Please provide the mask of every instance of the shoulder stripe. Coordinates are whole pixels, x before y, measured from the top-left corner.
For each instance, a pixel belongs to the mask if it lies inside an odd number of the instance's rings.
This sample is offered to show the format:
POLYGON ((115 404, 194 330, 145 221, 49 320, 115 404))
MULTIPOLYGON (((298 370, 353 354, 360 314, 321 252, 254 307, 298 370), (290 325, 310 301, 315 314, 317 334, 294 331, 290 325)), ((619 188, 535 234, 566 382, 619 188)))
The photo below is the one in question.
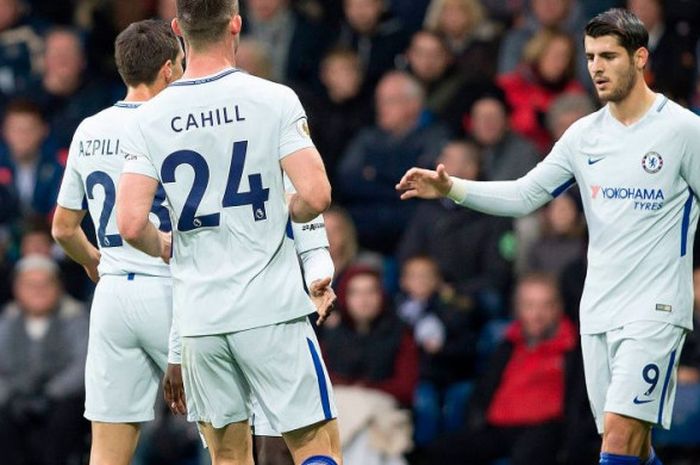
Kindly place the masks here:
POLYGON ((662 101, 659 105, 656 111, 659 112, 663 109, 668 102, 668 98, 664 96, 664 97, 662 101))
POLYGON ((576 183, 576 181, 574 177, 573 177, 568 180, 562 184, 553 191, 552 190, 551 195, 554 199, 560 195, 567 190, 576 183))

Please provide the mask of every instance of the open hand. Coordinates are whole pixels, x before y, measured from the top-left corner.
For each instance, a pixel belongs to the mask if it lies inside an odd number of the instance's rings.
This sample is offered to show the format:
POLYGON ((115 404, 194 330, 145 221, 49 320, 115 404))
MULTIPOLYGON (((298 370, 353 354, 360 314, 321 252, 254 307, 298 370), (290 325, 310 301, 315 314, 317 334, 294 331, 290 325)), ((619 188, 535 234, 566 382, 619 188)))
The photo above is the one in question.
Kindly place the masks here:
POLYGON ((452 181, 443 164, 439 164, 435 171, 421 168, 413 168, 409 169, 396 186, 396 190, 403 191, 400 199, 405 200, 416 197, 426 199, 433 199, 446 196, 452 186, 452 181))
POLYGON ((331 286, 331 278, 329 277, 323 279, 319 279, 312 282, 309 289, 310 296, 316 308, 318 315, 317 325, 320 326, 332 312, 336 297, 335 293, 331 286))
POLYGON ((163 386, 165 401, 173 414, 186 414, 186 402, 183 382, 182 379, 181 364, 168 364, 167 370, 163 380, 163 386))

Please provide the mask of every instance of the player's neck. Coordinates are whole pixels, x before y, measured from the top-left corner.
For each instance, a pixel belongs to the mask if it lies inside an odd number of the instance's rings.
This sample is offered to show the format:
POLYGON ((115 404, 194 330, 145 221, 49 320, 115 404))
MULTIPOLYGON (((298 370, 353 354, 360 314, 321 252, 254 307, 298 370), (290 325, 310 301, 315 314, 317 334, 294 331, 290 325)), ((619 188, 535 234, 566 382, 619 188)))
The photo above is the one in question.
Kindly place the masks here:
POLYGON ((126 97, 124 99, 125 102, 144 102, 149 100, 159 93, 159 89, 157 89, 153 86, 149 86, 144 84, 139 85, 134 87, 130 86, 128 88, 126 97))
POLYGON ((610 102, 610 111, 612 115, 625 126, 631 125, 640 120, 648 111, 653 104, 656 98, 656 94, 644 83, 643 79, 640 79, 628 96, 624 99, 618 102, 610 102))
POLYGON ((186 70, 182 79, 191 79, 198 78, 215 74, 225 69, 235 67, 235 53, 232 45, 227 43, 221 43, 212 45, 203 50, 193 50, 191 47, 188 51, 186 70))

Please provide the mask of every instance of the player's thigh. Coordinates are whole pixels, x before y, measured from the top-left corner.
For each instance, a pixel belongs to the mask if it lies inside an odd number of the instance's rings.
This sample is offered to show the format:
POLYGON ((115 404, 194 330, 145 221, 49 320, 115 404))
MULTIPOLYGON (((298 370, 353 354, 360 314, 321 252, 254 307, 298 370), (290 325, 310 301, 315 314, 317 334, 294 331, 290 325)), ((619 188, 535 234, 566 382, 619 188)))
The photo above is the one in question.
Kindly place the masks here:
POLYGON ((135 311, 132 316, 132 324, 137 334, 140 344, 163 374, 167 367, 169 336, 172 319, 172 282, 171 278, 143 276, 137 275, 131 284, 134 288, 131 297, 135 311))
POLYGON ((209 424, 215 429, 220 429, 229 424, 248 420, 250 416, 249 400, 250 390, 246 380, 229 348, 226 335, 211 335, 209 336, 182 337, 182 372, 189 420, 209 424))
POLYGON ((130 289, 126 276, 103 276, 97 286, 91 310, 88 349, 85 372, 86 404, 85 416, 90 420, 103 422, 124 423, 149 421, 154 418, 153 406, 160 379, 160 371, 142 347, 132 322, 134 309, 127 297, 130 289))
POLYGON ((331 384, 323 361, 315 334, 306 317, 287 322, 234 333, 228 335, 231 349, 264 413, 274 430, 285 433, 337 417, 331 384))
POLYGON ((111 465, 128 465, 131 463, 138 441, 140 430, 138 423, 112 423, 92 422, 92 438, 90 456, 90 465, 97 465, 107 464, 111 465))
POLYGON ((677 367, 681 348, 687 331, 680 327, 668 324, 650 321, 628 323, 620 332, 610 336, 609 342, 611 349, 611 379, 606 398, 605 411, 630 417, 653 425, 657 424, 669 429, 675 396, 677 367))
POLYGON ((252 438, 248 420, 230 423, 223 427, 217 428, 208 423, 200 423, 199 428, 205 439, 211 456, 213 465, 253 465, 252 438))
POLYGON ((605 402, 611 376, 610 372, 609 353, 607 341, 605 333, 599 334, 581 334, 581 346, 583 359, 586 389, 598 432, 602 434, 604 427, 604 416, 605 402))

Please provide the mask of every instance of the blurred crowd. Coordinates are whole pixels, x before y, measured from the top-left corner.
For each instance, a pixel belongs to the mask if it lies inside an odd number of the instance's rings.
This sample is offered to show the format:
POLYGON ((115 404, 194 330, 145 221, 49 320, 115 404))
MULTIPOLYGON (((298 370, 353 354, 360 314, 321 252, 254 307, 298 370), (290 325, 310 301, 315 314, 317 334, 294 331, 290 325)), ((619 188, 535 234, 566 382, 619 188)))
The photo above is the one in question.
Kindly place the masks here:
MULTIPOLYGON (((684 0, 241 0, 244 29, 236 64, 249 73, 289 85, 297 92, 308 114, 310 129, 332 182, 334 205, 325 217, 334 265, 338 309, 319 334, 330 375, 337 388, 347 465, 486 464, 506 457, 512 465, 595 463, 599 443, 585 396, 576 325, 586 266, 586 227, 576 187, 531 216, 514 220, 493 217, 459 207, 449 201, 401 201, 393 188, 408 167, 444 164, 451 175, 474 180, 517 179, 536 165, 573 121, 597 109, 582 49, 582 31, 588 18, 610 7, 625 7, 637 14, 649 31, 651 59, 645 75, 653 89, 700 113, 700 1, 684 0)), ((153 17, 173 19, 176 0, 0 0, 0 354, 0 453, 14 464, 80 464, 84 453, 88 428, 81 416, 88 313, 93 287, 81 268, 62 255, 50 236, 50 223, 72 135, 81 120, 121 99, 126 94, 113 63, 115 35, 133 21, 153 17)), ((198 463, 197 434, 166 415, 145 431, 146 440, 138 455, 139 464, 198 463)), ((678 379, 700 417, 700 337, 689 334, 678 379)), ((694 440, 669 445, 682 449, 680 464, 700 447, 697 429, 694 440)), ((700 295, 700 267, 693 277, 700 295)), ((700 298, 696 298, 696 321, 700 321, 700 298)), ((88 217, 83 226, 95 237, 88 217)))

